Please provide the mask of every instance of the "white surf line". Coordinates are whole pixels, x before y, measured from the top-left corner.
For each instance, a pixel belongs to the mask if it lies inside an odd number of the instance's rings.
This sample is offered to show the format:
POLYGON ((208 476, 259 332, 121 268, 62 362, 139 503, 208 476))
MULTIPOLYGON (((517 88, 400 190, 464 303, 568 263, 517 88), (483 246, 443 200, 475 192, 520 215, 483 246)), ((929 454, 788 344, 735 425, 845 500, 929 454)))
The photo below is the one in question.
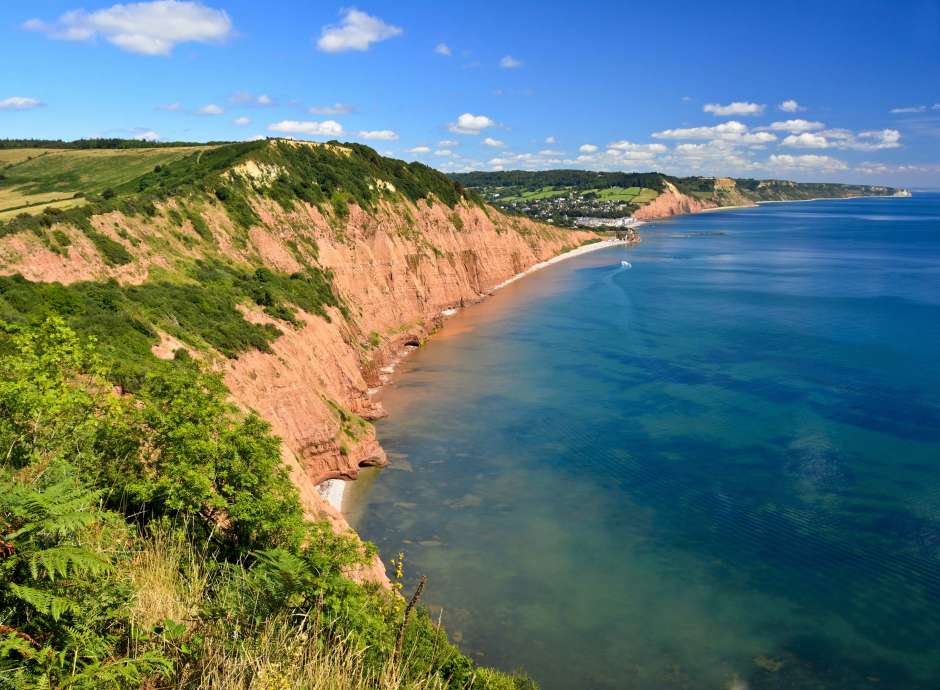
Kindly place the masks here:
POLYGON ((588 244, 558 255, 547 260, 536 264, 497 285, 490 289, 490 292, 494 292, 532 273, 543 269, 549 266, 574 257, 590 252, 615 246, 626 246, 633 243, 624 240, 610 239, 588 244))

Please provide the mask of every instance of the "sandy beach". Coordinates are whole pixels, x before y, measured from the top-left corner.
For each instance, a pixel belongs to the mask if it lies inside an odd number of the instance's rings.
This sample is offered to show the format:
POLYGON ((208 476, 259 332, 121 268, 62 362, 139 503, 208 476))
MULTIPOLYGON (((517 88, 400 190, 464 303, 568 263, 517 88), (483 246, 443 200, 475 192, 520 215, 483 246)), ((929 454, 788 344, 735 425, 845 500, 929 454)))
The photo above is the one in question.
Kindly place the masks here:
POLYGON ((611 239, 612 240, 604 240, 579 247, 551 258, 545 261, 535 264, 528 269, 491 288, 491 292, 498 290, 532 273, 562 261, 590 252, 615 246, 632 244, 628 241, 611 239))

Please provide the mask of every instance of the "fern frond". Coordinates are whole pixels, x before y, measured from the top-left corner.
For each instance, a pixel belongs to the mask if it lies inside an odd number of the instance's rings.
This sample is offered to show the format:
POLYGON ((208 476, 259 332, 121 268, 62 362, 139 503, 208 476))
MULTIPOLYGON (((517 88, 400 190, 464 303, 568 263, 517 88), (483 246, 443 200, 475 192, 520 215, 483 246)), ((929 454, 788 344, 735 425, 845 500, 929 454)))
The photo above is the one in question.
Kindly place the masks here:
POLYGON ((86 548, 78 546, 63 545, 42 550, 32 554, 29 563, 30 573, 34 579, 38 579, 40 569, 44 570, 49 580, 54 580, 56 576, 67 577, 69 573, 98 576, 111 570, 111 563, 104 557, 86 548))
POLYGON ((30 606, 40 613, 52 616, 57 622, 66 612, 79 612, 79 607, 73 602, 63 597, 28 586, 9 583, 9 589, 14 596, 30 606))
POLYGON ((0 659, 8 659, 13 653, 17 654, 21 657, 26 658, 33 655, 34 651, 32 644, 21 636, 14 632, 9 632, 0 637, 0 659))
POLYGON ((121 658, 107 662, 93 663, 86 666, 80 671, 63 680, 60 687, 78 690, 107 687, 123 687, 140 683, 142 679, 158 675, 165 678, 171 674, 173 668, 171 662, 158 652, 145 652, 134 658, 121 658))

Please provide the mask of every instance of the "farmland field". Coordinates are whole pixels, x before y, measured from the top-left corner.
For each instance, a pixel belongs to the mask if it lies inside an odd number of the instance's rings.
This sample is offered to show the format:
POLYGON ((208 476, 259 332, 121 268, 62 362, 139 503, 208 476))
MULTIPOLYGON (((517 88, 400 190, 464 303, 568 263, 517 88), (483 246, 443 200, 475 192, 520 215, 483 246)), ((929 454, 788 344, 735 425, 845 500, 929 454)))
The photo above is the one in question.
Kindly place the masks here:
POLYGON ((82 195, 96 194, 147 173, 157 165, 169 163, 197 151, 212 148, 204 146, 143 149, 12 149, 0 150, 0 220, 24 212, 35 213, 50 205, 64 208, 84 203, 82 195))
POLYGON ((647 203, 656 197, 660 193, 653 189, 638 187, 620 187, 615 186, 611 187, 588 191, 594 191, 599 199, 610 201, 619 201, 631 203, 639 205, 647 203))

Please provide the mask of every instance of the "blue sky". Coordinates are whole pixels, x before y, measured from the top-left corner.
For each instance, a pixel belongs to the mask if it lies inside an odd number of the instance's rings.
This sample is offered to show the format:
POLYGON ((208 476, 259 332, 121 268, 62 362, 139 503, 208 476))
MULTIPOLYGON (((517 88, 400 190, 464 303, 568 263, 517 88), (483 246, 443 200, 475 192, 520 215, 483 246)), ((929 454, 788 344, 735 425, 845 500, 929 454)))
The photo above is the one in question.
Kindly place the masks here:
POLYGON ((226 0, 140 2, 117 5, 106 0, 11 0, 0 5, 0 137, 77 138, 95 136, 149 137, 164 140, 236 140, 273 135, 362 141, 387 154, 426 162, 444 170, 579 168, 847 181, 940 187, 940 0, 897 2, 760 3, 488 2, 341 2, 226 0))

